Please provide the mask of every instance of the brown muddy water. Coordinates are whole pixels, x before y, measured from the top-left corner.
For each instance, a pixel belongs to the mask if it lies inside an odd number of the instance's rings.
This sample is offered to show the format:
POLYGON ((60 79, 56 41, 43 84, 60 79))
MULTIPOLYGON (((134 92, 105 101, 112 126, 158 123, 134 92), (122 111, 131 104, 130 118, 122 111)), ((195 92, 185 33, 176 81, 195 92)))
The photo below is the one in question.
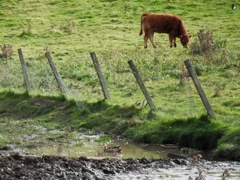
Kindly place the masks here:
POLYGON ((125 159, 130 158, 137 159, 141 158, 152 159, 166 159, 169 152, 174 153, 180 153, 180 149, 169 149, 164 148, 159 145, 139 144, 130 141, 124 140, 115 140, 107 142, 97 142, 101 135, 81 135, 80 143, 76 144, 72 143, 66 144, 57 144, 51 147, 42 147, 30 150, 31 153, 39 155, 54 155, 72 157, 78 157, 82 156, 89 157, 117 157, 125 159), (107 144, 108 147, 113 146, 121 146, 122 150, 122 153, 104 153, 104 144, 107 144))
POLYGON ((199 178, 196 180, 240 180, 240 162, 225 162, 209 161, 207 153, 196 151, 191 151, 187 154, 183 154, 179 149, 168 149, 164 148, 159 145, 139 144, 124 140, 116 140, 107 142, 108 146, 122 146, 122 153, 120 154, 104 153, 103 149, 104 143, 96 141, 101 137, 98 135, 91 136, 85 135, 81 135, 81 145, 77 146, 73 144, 63 145, 58 144, 53 147, 44 147, 38 148, 31 150, 31 153, 39 155, 53 155, 69 157, 80 157, 82 156, 95 159, 100 158, 116 158, 121 160, 128 159, 168 159, 168 153, 172 153, 186 156, 187 158, 182 161, 169 160, 169 164, 163 164, 160 168, 153 165, 148 165, 152 163, 144 165, 140 173, 135 171, 124 173, 116 173, 113 175, 108 175, 106 179, 126 180, 130 179, 143 180, 156 180, 160 179, 169 180, 186 180, 199 178), (193 155, 198 153, 200 153, 204 156, 202 160, 196 164, 192 163, 192 159, 193 155))

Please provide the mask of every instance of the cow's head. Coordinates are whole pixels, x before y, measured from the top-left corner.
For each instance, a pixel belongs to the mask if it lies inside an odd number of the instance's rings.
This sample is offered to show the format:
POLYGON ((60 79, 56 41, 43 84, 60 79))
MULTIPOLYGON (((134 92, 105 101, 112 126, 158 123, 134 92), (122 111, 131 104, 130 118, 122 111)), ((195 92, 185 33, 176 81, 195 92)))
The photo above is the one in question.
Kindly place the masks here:
POLYGON ((191 36, 186 34, 184 35, 179 36, 181 42, 184 47, 187 48, 189 40, 190 40, 191 36))

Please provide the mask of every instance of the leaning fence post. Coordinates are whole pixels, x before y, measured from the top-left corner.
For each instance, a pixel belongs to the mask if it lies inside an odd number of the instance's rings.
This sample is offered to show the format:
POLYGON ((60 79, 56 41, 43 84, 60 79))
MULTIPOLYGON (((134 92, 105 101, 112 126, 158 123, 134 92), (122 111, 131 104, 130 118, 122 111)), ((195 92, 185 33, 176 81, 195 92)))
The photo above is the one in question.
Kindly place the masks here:
POLYGON ((206 110, 207 110, 207 113, 210 117, 215 118, 215 114, 211 107, 211 106, 208 100, 200 83, 197 76, 191 63, 190 60, 185 60, 184 62, 193 81, 197 90, 204 105, 206 110))
POLYGON ((45 54, 47 58, 51 68, 53 72, 55 78, 57 82, 60 89, 61 93, 65 95, 66 93, 66 92, 63 85, 60 77, 56 68, 53 60, 50 54, 50 52, 46 52, 45 54))
POLYGON ((128 62, 128 63, 130 66, 138 84, 140 87, 149 105, 151 109, 151 110, 155 110, 156 108, 146 88, 141 78, 140 74, 139 74, 137 69, 133 61, 131 60, 129 61, 128 62))
POLYGON ((104 94, 104 98, 106 99, 110 99, 110 97, 107 87, 104 77, 103 77, 101 69, 97 59, 96 54, 95 52, 91 52, 90 54, 94 65, 96 71, 101 85, 103 94, 104 94))
POLYGON ((18 49, 19 58, 21 62, 22 70, 25 82, 26 88, 27 88, 27 92, 29 92, 31 88, 30 83, 27 72, 26 64, 24 60, 23 54, 21 49, 18 49))

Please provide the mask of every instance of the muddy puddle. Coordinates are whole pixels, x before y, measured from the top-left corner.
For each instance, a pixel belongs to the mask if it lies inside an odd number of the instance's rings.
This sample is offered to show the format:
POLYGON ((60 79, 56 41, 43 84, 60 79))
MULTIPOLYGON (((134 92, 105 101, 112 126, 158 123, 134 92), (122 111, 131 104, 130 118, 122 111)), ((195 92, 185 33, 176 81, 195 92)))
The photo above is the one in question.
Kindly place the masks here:
POLYGON ((28 150, 27 155, 19 156, 18 154, 4 153, 0 154, 0 166, 2 170, 0 173, 0 179, 74 179, 127 180, 157 180, 161 179, 168 180, 227 180, 240 180, 240 162, 230 162, 210 161, 206 153, 194 151, 187 154, 183 154, 180 149, 173 149, 159 145, 137 144, 130 141, 117 139, 112 141, 105 142, 99 141, 101 135, 79 135, 78 141, 61 144, 49 147, 41 147, 28 150), (108 147, 115 146, 121 146, 123 153, 112 153, 104 152, 104 144, 106 143, 108 147), (203 157, 198 161, 194 162, 192 156, 201 153, 203 157), (169 154, 185 156, 186 158, 173 157, 169 158, 169 154))
POLYGON ((113 158, 119 160, 123 164, 126 160, 129 167, 122 165, 126 167, 116 165, 112 162, 106 162, 97 170, 93 174, 97 173, 99 177, 106 179, 127 180, 157 180, 161 179, 168 180, 186 180, 198 178, 200 180, 240 180, 240 162, 224 162, 210 161, 208 153, 193 151, 183 154, 180 149, 163 147, 159 145, 138 144, 130 141, 117 139, 117 140, 106 142, 109 147, 114 146, 121 146, 122 150, 122 153, 108 153, 104 152, 104 146, 105 142, 98 142, 99 135, 90 136, 84 135, 80 135, 80 143, 76 144, 57 144, 52 147, 44 147, 33 149, 30 152, 37 155, 52 155, 56 156, 77 158, 83 156, 91 159, 100 160, 104 158, 113 158), (198 153, 201 153, 203 157, 199 162, 193 164, 192 157, 198 153), (185 156, 185 159, 169 158, 168 154, 175 154, 185 156), (106 172, 101 171, 102 166, 105 167, 111 166, 111 168, 107 168, 106 172), (157 159, 156 163, 153 159, 157 159), (117 170, 120 166, 121 170, 117 170))
POLYGON ((160 179, 169 180, 240 180, 240 162, 219 162, 202 160, 196 163, 192 163, 191 159, 155 159, 149 160, 145 158, 137 159, 89 159, 84 157, 70 158, 59 156, 34 156, 14 154, 8 156, 0 156, 0 179, 9 179, 13 180, 22 179, 68 179, 91 180, 162 180, 160 179))
POLYGON ((85 135, 81 135, 81 141, 76 144, 71 143, 67 144, 56 144, 51 147, 42 147, 30 150, 31 153, 39 155, 54 155, 72 157, 78 157, 82 156, 89 157, 117 157, 125 159, 129 158, 138 159, 142 158, 151 159, 166 159, 168 153, 180 153, 179 149, 171 148, 164 148, 159 145, 139 144, 130 141, 124 140, 115 140, 107 142, 98 142, 98 139, 102 136, 98 135, 89 136, 85 135), (108 147, 117 146, 121 146, 122 152, 120 153, 108 152, 104 152, 104 147, 105 143, 108 147))

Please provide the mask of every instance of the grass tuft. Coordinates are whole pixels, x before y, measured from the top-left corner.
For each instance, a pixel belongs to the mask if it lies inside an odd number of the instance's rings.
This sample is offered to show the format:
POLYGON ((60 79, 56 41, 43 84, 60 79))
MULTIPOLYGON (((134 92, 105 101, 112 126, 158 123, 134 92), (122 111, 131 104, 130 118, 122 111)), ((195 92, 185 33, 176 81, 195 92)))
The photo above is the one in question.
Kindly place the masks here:
POLYGON ((216 150, 214 151, 213 155, 214 159, 223 160, 229 160, 240 161, 240 147, 239 145, 235 145, 230 143, 223 143, 225 144, 220 144, 216 150))

